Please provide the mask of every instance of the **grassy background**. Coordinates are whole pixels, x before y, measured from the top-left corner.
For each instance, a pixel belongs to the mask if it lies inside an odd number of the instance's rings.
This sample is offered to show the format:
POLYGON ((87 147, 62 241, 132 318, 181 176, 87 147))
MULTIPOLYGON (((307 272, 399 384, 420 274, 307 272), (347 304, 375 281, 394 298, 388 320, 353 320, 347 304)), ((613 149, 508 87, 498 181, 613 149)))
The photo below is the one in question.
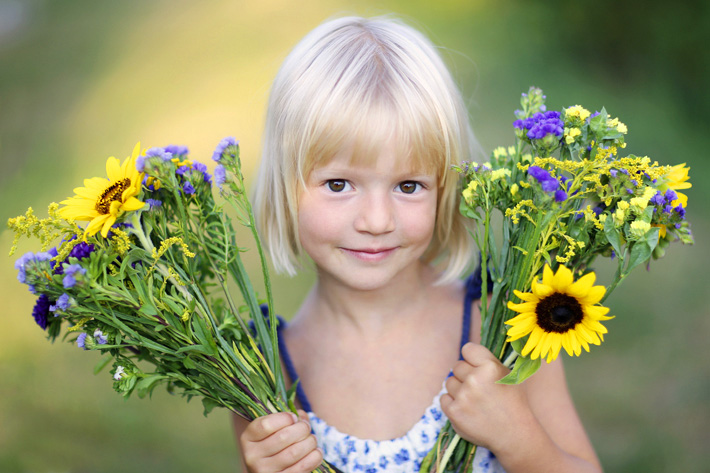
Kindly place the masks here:
MULTIPOLYGON (((706 2, 688 1, 673 7, 656 0, 644 2, 643 12, 606 0, 589 3, 556 1, 538 2, 480 0, 404 1, 246 1, 124 0, 120 2, 0 0, 0 220, 20 214, 32 205, 43 216, 47 203, 65 198, 84 178, 102 174, 106 156, 126 157, 138 139, 144 147, 186 143, 193 157, 207 162, 216 143, 227 134, 240 137, 247 175, 252 173, 258 161, 264 106, 271 78, 293 43, 327 17, 345 12, 367 15, 395 12, 426 32, 440 45, 469 102, 475 130, 485 149, 510 144, 512 115, 520 93, 533 84, 544 89, 552 109, 579 103, 593 110, 604 106, 629 126, 628 151, 670 164, 689 163, 693 182, 688 211, 697 245, 671 248, 666 258, 631 276, 609 301, 617 318, 607 324, 610 332, 603 347, 566 363, 571 392, 606 469, 612 472, 706 471, 710 438, 710 375, 707 367, 710 306, 707 300, 708 231, 707 146, 710 59, 706 51, 710 19, 706 2)), ((0 263, 0 293, 4 306, 0 336, 0 472, 151 472, 236 471, 238 461, 227 413, 217 412, 204 419, 200 405, 159 393, 149 400, 124 400, 112 391, 109 374, 91 375, 97 356, 67 344, 48 344, 30 316, 34 298, 16 280, 12 257, 0 263)), ((290 316, 312 279, 306 274, 294 280, 276 277, 277 311, 290 316)), ((8 251, 12 237, 3 229, 0 234, 0 248, 8 251)), ((35 248, 23 244, 18 254, 35 248)), ((610 270, 609 264, 601 263, 598 271, 610 270)))

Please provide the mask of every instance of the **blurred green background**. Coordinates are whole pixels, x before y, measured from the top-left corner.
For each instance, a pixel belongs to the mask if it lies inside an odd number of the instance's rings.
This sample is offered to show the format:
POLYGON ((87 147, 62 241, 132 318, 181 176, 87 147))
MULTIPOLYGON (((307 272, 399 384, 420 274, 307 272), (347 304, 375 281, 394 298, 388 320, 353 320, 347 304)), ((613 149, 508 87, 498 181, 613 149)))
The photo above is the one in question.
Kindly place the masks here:
MULTIPOLYGON (((325 18, 345 13, 372 15, 394 12, 424 31, 440 46, 470 105, 474 128, 485 150, 512 143, 511 125, 520 94, 533 84, 545 90, 551 110, 579 103, 592 110, 604 107, 628 125, 628 151, 670 164, 689 163, 692 183, 688 213, 697 243, 692 247, 672 246, 665 258, 631 276, 608 302, 617 318, 607 323, 610 331, 603 346, 566 363, 570 389, 607 472, 702 472, 710 461, 710 379, 708 339, 710 324, 707 280, 709 215, 707 142, 710 72, 708 3, 700 0, 673 4, 651 0, 639 6, 606 0, 593 2, 457 1, 247 1, 125 0, 110 3, 85 0, 0 0, 0 217, 3 221, 32 207, 44 216, 47 203, 68 197, 83 178, 103 175, 107 156, 126 157, 139 139, 144 147, 180 144, 189 145, 192 157, 208 162, 216 142, 228 135, 240 137, 247 175, 252 175, 258 161, 265 102, 271 78, 292 45, 325 18)), ((49 344, 30 316, 34 298, 16 279, 12 257, 0 263, 0 288, 3 308, 0 335, 0 473, 238 471, 238 460, 227 412, 215 412, 204 419, 200 403, 159 393, 151 399, 123 399, 112 391, 109 373, 91 374, 98 355, 65 343, 49 344)), ((276 278, 276 310, 287 316, 293 313, 312 278, 308 274, 295 279, 276 278)), ((6 255, 13 238, 2 228, 0 247, 6 255)), ((35 248, 22 244, 17 255, 35 248)), ((605 263, 599 263, 599 272, 612 269, 605 263)))

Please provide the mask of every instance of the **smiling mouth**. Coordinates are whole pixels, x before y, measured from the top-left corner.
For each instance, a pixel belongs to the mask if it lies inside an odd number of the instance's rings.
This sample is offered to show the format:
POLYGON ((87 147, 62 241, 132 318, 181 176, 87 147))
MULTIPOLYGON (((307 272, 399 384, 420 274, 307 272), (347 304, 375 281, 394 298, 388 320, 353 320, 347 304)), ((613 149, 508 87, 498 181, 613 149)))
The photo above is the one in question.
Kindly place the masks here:
POLYGON ((377 262, 381 261, 385 259, 393 253, 398 248, 396 247, 376 249, 358 249, 344 248, 340 247, 342 251, 360 260, 368 262, 377 262))

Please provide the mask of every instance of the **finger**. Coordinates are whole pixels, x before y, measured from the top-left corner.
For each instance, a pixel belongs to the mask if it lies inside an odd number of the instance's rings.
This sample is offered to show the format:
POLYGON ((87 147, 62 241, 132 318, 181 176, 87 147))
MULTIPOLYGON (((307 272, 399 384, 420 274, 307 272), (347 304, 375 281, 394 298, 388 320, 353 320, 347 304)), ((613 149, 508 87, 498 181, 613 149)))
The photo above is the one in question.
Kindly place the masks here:
POLYGON ((454 377, 455 376, 451 376, 446 379, 445 384, 446 389, 448 396, 452 398, 456 398, 462 384, 461 381, 454 377))
POLYGON ((454 367, 452 371, 454 377, 461 382, 464 382, 466 379, 468 377, 474 373, 475 367, 466 361, 459 361, 454 367))
POLYGON ((299 441, 289 445, 282 450, 268 458, 268 463, 271 469, 278 471, 285 471, 296 466, 309 455, 317 449, 317 443, 314 435, 308 435, 307 437, 299 441))
POLYGON ((317 468, 323 461, 323 455, 321 450, 318 448, 309 453, 296 464, 284 470, 283 469, 283 473, 306 473, 311 472, 317 468))
POLYGON ((305 410, 299 409, 298 408, 297 413, 299 419, 308 423, 310 423, 310 419, 308 415, 305 410))
POLYGON ((449 409, 450 405, 454 402, 454 398, 449 394, 448 393, 444 393, 440 398, 440 405, 442 410, 447 417, 449 417, 449 409))
POLYGON ((285 427, 275 432, 264 440, 260 442, 260 446, 264 455, 269 456, 277 455, 285 449, 306 439, 311 435, 310 425, 305 422, 299 421, 294 424, 285 427))
POLYGON ((264 440, 275 432, 287 426, 295 424, 299 420, 295 414, 286 412, 282 412, 280 413, 275 413, 260 417, 251 422, 245 430, 244 435, 245 440, 252 442, 258 442, 264 440))
POLYGON ((495 360, 495 356, 486 348, 481 345, 469 342, 462 347, 462 356, 465 361, 474 366, 479 366, 488 361, 495 360))

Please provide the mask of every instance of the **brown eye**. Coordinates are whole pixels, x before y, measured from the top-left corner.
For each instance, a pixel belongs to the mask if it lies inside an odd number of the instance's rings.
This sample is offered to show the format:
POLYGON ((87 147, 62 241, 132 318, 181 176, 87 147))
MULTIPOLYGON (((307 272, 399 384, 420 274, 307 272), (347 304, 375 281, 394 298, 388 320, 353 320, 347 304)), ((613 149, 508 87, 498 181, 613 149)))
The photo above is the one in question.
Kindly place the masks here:
POLYGON ((335 179, 327 181, 327 185, 329 189, 333 192, 340 192, 346 189, 347 183, 345 180, 335 179))
POLYGON ((405 181, 398 185, 399 190, 403 193, 408 194, 412 194, 417 191, 418 187, 421 185, 416 182, 412 181, 405 181))

